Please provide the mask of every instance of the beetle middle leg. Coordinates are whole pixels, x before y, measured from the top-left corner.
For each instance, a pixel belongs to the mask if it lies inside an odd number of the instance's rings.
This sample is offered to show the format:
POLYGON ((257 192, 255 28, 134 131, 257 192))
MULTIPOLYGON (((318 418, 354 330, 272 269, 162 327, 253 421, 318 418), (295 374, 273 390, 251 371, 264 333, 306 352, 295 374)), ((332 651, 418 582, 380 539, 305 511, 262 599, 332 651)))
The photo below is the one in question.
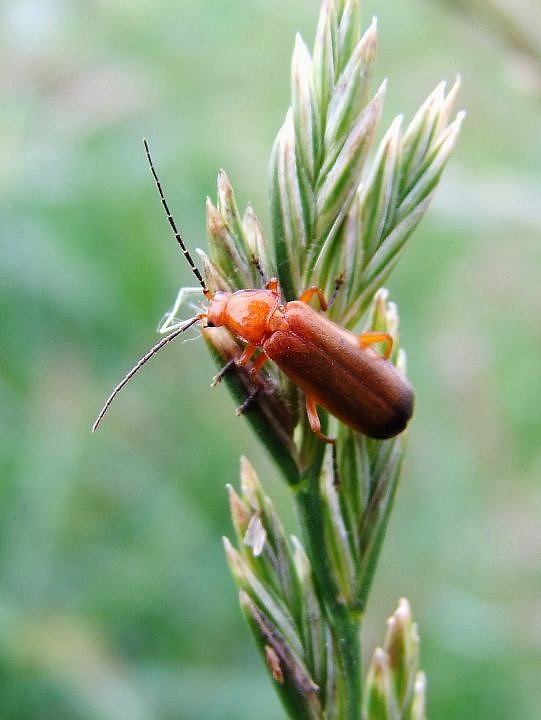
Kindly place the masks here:
POLYGON ((317 411, 317 406, 315 398, 309 395, 306 395, 306 409, 309 422, 311 429, 318 438, 324 442, 335 444, 336 440, 325 435, 321 431, 321 423, 317 411))
POLYGON ((385 343, 385 349, 383 355, 384 359, 389 359, 393 346, 393 338, 389 333, 369 331, 364 333, 359 336, 359 343, 362 348, 364 348, 376 343, 385 343))
MULTIPOLYGON (((251 377, 252 381, 256 381, 252 389, 240 405, 236 408, 235 413, 238 416, 245 414, 259 394, 263 389, 265 385, 264 381, 257 377, 251 377)), ((240 366, 238 360, 234 359, 230 359, 218 372, 214 377, 211 383, 211 387, 215 387, 220 383, 222 379, 231 368, 240 366)), ((253 368, 250 371, 250 375, 255 374, 253 368)), ((262 356, 264 360, 267 360, 266 356, 262 356)), ((259 362, 260 358, 257 359, 259 362)))
POLYGON ((306 290, 299 296, 298 300, 307 304, 309 303, 314 295, 317 295, 322 310, 326 311, 328 307, 326 300, 322 291, 318 286, 312 286, 306 290))
POLYGON ((213 378, 211 383, 211 387, 216 387, 220 383, 222 379, 231 368, 236 364, 235 359, 232 358, 223 365, 218 372, 213 378))
POLYGON ((312 286, 306 289, 300 296, 298 300, 302 302, 309 303, 314 295, 317 295, 321 309, 324 311, 328 310, 333 304, 340 289, 344 281, 343 273, 337 277, 332 295, 329 301, 326 301, 323 291, 318 286, 312 286))

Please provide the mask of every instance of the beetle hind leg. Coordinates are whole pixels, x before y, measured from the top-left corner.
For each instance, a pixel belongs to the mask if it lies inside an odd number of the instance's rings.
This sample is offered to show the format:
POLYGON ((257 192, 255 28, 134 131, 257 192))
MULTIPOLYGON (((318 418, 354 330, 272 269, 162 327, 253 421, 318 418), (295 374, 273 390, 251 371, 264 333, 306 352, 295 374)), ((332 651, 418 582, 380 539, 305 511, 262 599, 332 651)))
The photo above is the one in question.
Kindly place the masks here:
POLYGON ((334 444, 336 440, 325 435, 321 431, 321 423, 317 411, 317 407, 315 397, 306 394, 306 409, 309 422, 311 429, 318 438, 324 442, 334 444))
POLYGON ((236 416, 240 416, 245 414, 263 388, 262 385, 254 388, 241 404, 236 408, 235 412, 236 416))

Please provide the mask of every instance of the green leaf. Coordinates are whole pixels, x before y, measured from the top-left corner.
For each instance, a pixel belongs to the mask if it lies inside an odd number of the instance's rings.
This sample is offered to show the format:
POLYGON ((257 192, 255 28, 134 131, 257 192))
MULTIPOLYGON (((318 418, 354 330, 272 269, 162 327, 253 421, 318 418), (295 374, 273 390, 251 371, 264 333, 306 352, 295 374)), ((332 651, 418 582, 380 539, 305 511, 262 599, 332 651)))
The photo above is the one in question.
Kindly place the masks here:
POLYGON ((403 441, 399 440, 382 441, 391 449, 387 461, 382 469, 378 472, 376 484, 361 523, 360 539, 362 560, 358 571, 359 587, 357 596, 359 607, 364 609, 372 582, 377 562, 387 527, 399 479, 404 450, 403 441))
POLYGON ((248 265, 248 276, 249 274, 249 262, 250 250, 247 243, 241 218, 237 205, 233 189, 228 177, 224 170, 221 170, 218 175, 217 184, 217 208, 230 234, 234 239, 234 244, 238 250, 238 254, 242 261, 248 265))
POLYGON ((265 584, 264 579, 259 578, 239 552, 235 549, 227 538, 223 538, 224 547, 231 572, 237 584, 273 622, 293 652, 300 656, 303 654, 302 645, 296 630, 294 620, 284 601, 270 588, 265 584))
POLYGON ((273 622, 252 600, 246 593, 241 592, 239 596, 242 607, 274 681, 274 685, 292 718, 311 720, 323 720, 323 714, 321 704, 318 697, 319 687, 313 680, 301 658, 294 652, 287 641, 273 622))
POLYGON ((367 678, 365 692, 363 720, 401 720, 399 711, 394 694, 392 678, 386 654, 381 648, 377 648, 374 654, 367 678))
POLYGON ((310 234, 305 215, 304 187, 297 168, 296 157, 296 144, 292 111, 290 110, 275 142, 271 158, 271 211, 277 270, 283 293, 288 300, 298 297, 301 285, 301 262, 310 234))
POLYGON ((324 125, 330 97, 334 87, 335 70, 333 48, 333 0, 323 0, 320 13, 313 53, 313 77, 314 89, 318 102, 320 121, 322 132, 326 131, 324 125))
POLYGON ((295 131, 298 164, 303 167, 310 185, 313 185, 319 163, 321 130, 319 110, 313 82, 312 58, 301 36, 297 34, 293 56, 291 74, 293 119, 295 131))
POLYGON ((359 194, 359 204, 361 209, 360 226, 359 230, 362 237, 365 262, 372 257, 379 246, 384 235, 385 229, 394 221, 395 209, 397 204, 400 176, 401 152, 401 130, 402 116, 398 116, 393 122, 380 144, 367 182, 362 187, 359 194))
POLYGON ((419 659, 419 639, 416 626, 412 620, 409 602, 405 598, 401 598, 398 608, 388 620, 387 631, 384 648, 388 658, 389 667, 392 675, 395 694, 402 715, 406 715, 412 703, 415 682, 417 674, 419 659))
POLYGON ((326 148, 340 147, 355 124, 360 113, 366 104, 369 84, 375 60, 377 32, 377 24, 375 19, 355 48, 346 66, 343 70, 332 93, 325 130, 325 144, 326 148))
POLYGON ((342 12, 338 11, 340 17, 337 35, 337 44, 338 50, 337 55, 339 59, 337 70, 340 72, 357 45, 360 37, 361 25, 361 5, 360 0, 346 0, 342 12))
POLYGON ((265 240, 261 224, 251 205, 249 203, 242 218, 242 224, 251 262, 253 279, 253 287, 259 287, 263 282, 276 274, 276 272, 269 254, 267 244, 265 240))
POLYGON ((414 695, 411 710, 406 720, 426 720, 425 710, 426 698, 425 700, 426 692, 426 675, 422 672, 417 673, 417 674, 414 686, 414 695))
POLYGON ((398 222, 413 212, 416 208, 432 191, 438 183, 446 163, 453 148, 465 114, 460 112, 455 121, 444 130, 427 153, 423 162, 419 167, 415 183, 398 208, 397 217, 398 222))
POLYGON ((376 648, 366 679, 363 720, 375 720, 381 718, 395 718, 399 720, 425 720, 425 689, 426 683, 424 674, 418 671, 419 657, 419 640, 416 626, 412 620, 410 606, 406 599, 402 598, 396 611, 389 619, 384 648, 376 648))
POLYGON ((357 190, 368 151, 381 116, 385 92, 385 82, 380 88, 372 101, 368 104, 337 154, 333 159, 333 152, 328 153, 332 160, 327 160, 322 170, 318 183, 316 202, 316 215, 315 240, 305 276, 315 279, 314 271, 317 272, 317 265, 324 262, 325 254, 332 251, 332 243, 341 224, 349 209, 357 190))
POLYGON ((297 575, 301 586, 303 602, 302 607, 301 630, 307 665, 310 669, 314 678, 321 683, 325 677, 327 669, 326 664, 326 645, 328 629, 314 586, 311 566, 300 541, 293 535, 291 539, 294 551, 294 559, 297 575))
POLYGON ((384 240, 364 270, 358 296, 345 313, 343 323, 347 328, 355 325, 366 310, 375 293, 387 279, 399 258, 407 240, 422 218, 430 203, 431 196, 424 199, 409 215, 402 220, 384 240))
POLYGON ((326 544, 332 572, 343 603, 349 607, 353 606, 355 594, 355 586, 356 570, 355 561, 339 501, 340 488, 335 484, 337 480, 332 470, 327 463, 322 476, 321 485, 322 507, 324 522, 326 544))

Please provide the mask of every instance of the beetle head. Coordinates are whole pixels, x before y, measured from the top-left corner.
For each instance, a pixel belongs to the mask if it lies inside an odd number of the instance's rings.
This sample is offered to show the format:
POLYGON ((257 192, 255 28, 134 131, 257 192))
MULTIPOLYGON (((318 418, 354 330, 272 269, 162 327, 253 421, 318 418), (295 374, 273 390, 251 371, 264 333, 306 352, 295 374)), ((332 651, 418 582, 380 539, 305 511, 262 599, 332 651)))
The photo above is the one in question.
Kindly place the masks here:
POLYGON ((231 292, 222 291, 218 291, 210 298, 207 313, 208 326, 213 326, 220 327, 226 324, 226 310, 227 304, 232 294, 231 292))

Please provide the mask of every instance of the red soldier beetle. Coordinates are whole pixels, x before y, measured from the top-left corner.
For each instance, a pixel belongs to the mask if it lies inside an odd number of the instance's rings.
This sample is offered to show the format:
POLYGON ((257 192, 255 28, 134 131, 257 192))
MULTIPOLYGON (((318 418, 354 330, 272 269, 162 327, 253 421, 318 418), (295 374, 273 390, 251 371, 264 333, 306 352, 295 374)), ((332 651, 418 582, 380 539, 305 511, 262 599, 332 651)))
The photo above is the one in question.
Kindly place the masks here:
POLYGON ((259 389, 262 383, 257 374, 268 360, 273 360, 283 373, 304 392, 309 423, 312 430, 322 441, 333 443, 332 439, 322 433, 317 407, 321 406, 341 421, 359 433, 378 439, 391 438, 404 430, 413 412, 413 391, 410 385, 389 360, 393 342, 392 337, 386 332, 368 332, 357 336, 314 310, 308 304, 315 295, 323 311, 328 307, 321 289, 310 287, 296 300, 283 303, 277 278, 270 279, 262 289, 247 289, 234 292, 210 291, 182 239, 170 212, 145 139, 147 158, 171 229, 208 303, 207 309, 179 326, 148 351, 115 388, 97 417, 93 427, 95 431, 116 395, 139 369, 166 344, 198 322, 206 321, 206 327, 225 327, 234 337, 246 343, 242 354, 219 372, 213 384, 217 384, 230 365, 246 366, 259 350, 258 355, 250 369, 250 375, 259 389), (386 343, 385 353, 381 356, 370 348, 375 343, 386 343))

